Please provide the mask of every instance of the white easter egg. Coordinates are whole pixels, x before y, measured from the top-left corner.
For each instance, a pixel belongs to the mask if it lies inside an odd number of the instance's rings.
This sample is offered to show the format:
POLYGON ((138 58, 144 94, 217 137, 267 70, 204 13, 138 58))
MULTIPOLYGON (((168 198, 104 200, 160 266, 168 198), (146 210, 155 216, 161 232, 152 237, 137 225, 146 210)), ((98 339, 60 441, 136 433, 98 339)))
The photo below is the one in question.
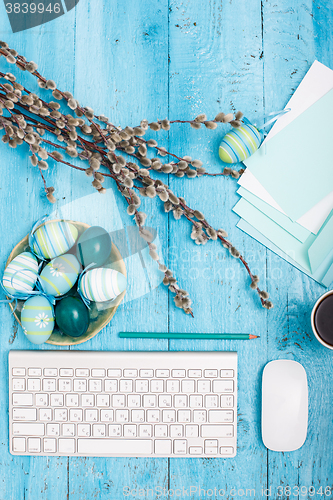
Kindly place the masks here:
POLYGON ((31 246, 36 255, 40 255, 47 259, 52 259, 67 252, 75 243, 78 237, 78 230, 74 225, 66 221, 53 221, 45 223, 34 232, 31 238, 31 246))
POLYGON ((31 342, 35 344, 41 344, 48 340, 52 333, 54 328, 54 314, 53 307, 45 297, 40 295, 36 295, 28 299, 24 304, 21 313, 21 322, 24 333, 31 342))
POLYGON ((34 289, 38 274, 38 262, 35 256, 29 252, 23 252, 14 258, 5 269, 2 282, 5 289, 11 296, 19 298, 27 298, 29 293, 34 289))
POLYGON ((82 277, 79 288, 82 295, 90 301, 101 302, 112 300, 122 293, 126 288, 127 281, 124 275, 110 268, 96 268, 87 271, 82 277))
POLYGON ((45 266, 40 275, 40 281, 44 291, 49 295, 58 297, 68 292, 74 285, 77 279, 80 269, 80 265, 76 257, 71 254, 66 254, 55 258, 45 266))

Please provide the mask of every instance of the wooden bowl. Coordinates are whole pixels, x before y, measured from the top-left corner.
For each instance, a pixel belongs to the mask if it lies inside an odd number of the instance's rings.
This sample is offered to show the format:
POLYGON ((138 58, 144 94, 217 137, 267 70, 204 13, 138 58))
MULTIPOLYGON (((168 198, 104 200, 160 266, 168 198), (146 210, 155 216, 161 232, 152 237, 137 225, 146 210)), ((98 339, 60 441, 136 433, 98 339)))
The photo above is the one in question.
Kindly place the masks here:
MULTIPOLYGON (((54 331, 46 343, 54 345, 66 346, 80 344, 92 338, 110 322, 114 315, 119 305, 122 301, 126 292, 126 290, 113 300, 107 303, 99 303, 91 302, 89 311, 90 321, 89 327, 85 334, 80 337, 70 337, 63 334, 56 325, 54 331), (103 309, 99 309, 103 304, 103 309)), ((110 255, 103 267, 111 268, 127 276, 125 264, 119 251, 116 246, 112 242, 112 247, 110 255)), ((19 254, 25 251, 29 251, 28 234, 13 249, 7 261, 6 266, 19 254)), ((21 311, 24 301, 18 299, 16 310, 11 302, 9 305, 17 321, 21 324, 21 311)), ((78 229, 78 237, 91 226, 84 223, 72 221, 68 221, 78 229)), ((78 296, 75 285, 64 297, 73 295, 78 296)), ((67 252, 70 253, 75 253, 75 246, 67 252)))

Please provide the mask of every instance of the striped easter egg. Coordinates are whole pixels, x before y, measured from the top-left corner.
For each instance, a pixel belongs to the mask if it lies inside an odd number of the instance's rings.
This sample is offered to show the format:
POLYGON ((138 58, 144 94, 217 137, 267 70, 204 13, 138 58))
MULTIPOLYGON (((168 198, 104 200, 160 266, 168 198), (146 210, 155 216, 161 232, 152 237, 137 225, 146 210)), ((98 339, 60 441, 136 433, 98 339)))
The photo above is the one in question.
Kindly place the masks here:
POLYGON ((30 242, 32 248, 36 255, 44 257, 46 259, 52 259, 67 252, 75 243, 78 237, 78 230, 74 225, 66 221, 53 221, 42 224, 32 235, 30 242))
POLYGON ((49 301, 44 297, 39 295, 30 298, 24 303, 21 314, 21 322, 24 333, 31 342, 35 344, 41 344, 47 340, 52 334, 54 327, 54 313, 53 308, 49 301))
POLYGON ((112 269, 106 268, 96 268, 88 271, 83 275, 79 285, 79 289, 83 297, 91 301, 99 302, 103 302, 111 300, 115 298, 126 289, 126 277, 122 274, 112 269))
POLYGON ((80 265, 76 257, 71 254, 66 254, 55 258, 45 266, 40 275, 40 282, 44 291, 49 295, 56 297, 63 295, 69 291, 74 285, 78 277, 80 269, 80 265))
POLYGON ((5 269, 2 282, 5 289, 11 296, 19 298, 27 298, 29 293, 34 289, 38 274, 38 262, 35 256, 29 252, 23 252, 14 258, 5 269))
POLYGON ((231 164, 243 161, 252 155, 259 147, 262 141, 263 137, 262 133, 254 126, 248 122, 237 128, 233 129, 225 135, 219 147, 219 154, 220 158, 223 162, 231 164))

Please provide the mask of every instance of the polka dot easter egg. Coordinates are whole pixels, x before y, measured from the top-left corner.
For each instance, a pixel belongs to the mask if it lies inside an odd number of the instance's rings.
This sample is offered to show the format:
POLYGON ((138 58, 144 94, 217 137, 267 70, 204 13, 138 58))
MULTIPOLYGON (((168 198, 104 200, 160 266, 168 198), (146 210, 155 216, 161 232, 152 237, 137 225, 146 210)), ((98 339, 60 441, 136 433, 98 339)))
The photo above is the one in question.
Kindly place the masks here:
POLYGON ((34 289, 38 274, 38 263, 36 257, 29 252, 23 252, 14 258, 5 269, 2 282, 5 289, 11 296, 24 299, 28 297, 30 292, 34 289))
POLYGON ((48 340, 52 333, 54 328, 54 313, 53 308, 49 301, 43 296, 38 295, 28 299, 23 306, 21 314, 21 322, 24 333, 31 342, 35 344, 41 344, 48 340))
POLYGON ((259 147, 263 139, 263 134, 253 125, 244 118, 245 123, 238 128, 233 129, 225 135, 219 147, 219 154, 220 158, 223 162, 231 164, 241 162, 251 156, 259 147))
POLYGON ((67 252, 75 243, 78 237, 78 230, 74 225, 66 221, 53 221, 45 223, 36 229, 36 230, 31 236, 30 241, 30 245, 35 254, 44 258, 45 259, 52 259, 67 252))
POLYGON ((124 275, 112 269, 106 268, 96 268, 88 271, 83 275, 79 285, 79 291, 84 297, 90 301, 101 302, 112 300, 122 293, 126 288, 127 279, 124 275))
POLYGON ((55 258, 45 266, 40 275, 40 282, 45 293, 52 296, 57 297, 61 296, 68 292, 74 285, 78 277, 80 269, 80 265, 76 257, 71 254, 66 254, 55 258))

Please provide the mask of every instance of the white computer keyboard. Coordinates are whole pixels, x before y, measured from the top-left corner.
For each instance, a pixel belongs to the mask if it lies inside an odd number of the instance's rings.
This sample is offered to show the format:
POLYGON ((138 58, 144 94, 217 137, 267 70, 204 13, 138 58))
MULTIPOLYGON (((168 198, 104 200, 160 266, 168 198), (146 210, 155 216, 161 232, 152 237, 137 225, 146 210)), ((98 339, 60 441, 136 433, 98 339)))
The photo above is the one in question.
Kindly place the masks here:
POLYGON ((237 352, 124 352, 90 351, 14 351, 9 352, 9 420, 10 452, 15 455, 46 455, 132 457, 234 457, 236 453, 237 407, 237 352))

